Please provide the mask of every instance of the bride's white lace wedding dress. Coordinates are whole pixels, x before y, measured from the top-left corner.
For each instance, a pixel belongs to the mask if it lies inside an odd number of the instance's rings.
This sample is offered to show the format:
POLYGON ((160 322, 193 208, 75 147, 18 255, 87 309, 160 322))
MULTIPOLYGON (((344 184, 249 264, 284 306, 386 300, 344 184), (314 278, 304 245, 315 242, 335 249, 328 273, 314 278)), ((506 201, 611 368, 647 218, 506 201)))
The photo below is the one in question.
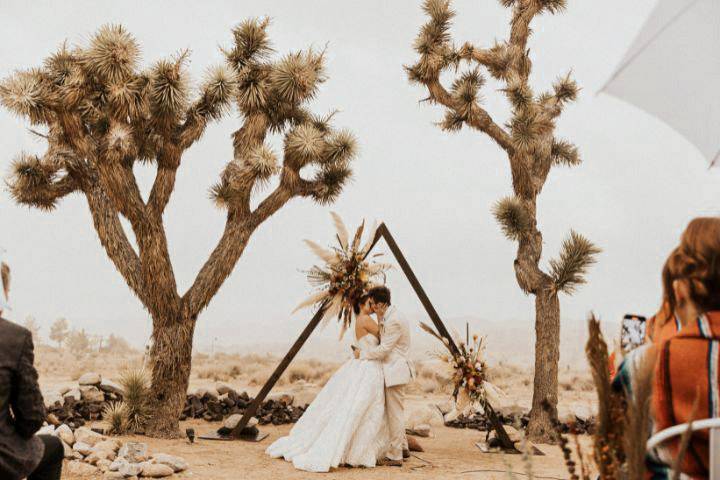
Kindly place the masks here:
MULTIPOLYGON (((384 378, 381 363, 377 361, 350 359, 334 374, 287 436, 279 439, 269 446, 266 453, 275 458, 283 457, 298 469, 313 472, 326 472, 341 465, 374 467, 379 459, 384 458, 389 442, 389 434, 385 417, 384 378)), ((380 343, 375 336, 367 334, 354 343, 361 350, 375 347, 380 343)))

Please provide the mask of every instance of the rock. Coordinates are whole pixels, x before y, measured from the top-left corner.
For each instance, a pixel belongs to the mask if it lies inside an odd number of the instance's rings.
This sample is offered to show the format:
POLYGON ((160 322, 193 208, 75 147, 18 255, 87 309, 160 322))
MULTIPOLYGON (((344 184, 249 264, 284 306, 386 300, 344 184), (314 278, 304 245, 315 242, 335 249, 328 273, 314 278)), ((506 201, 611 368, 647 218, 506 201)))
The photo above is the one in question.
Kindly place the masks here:
POLYGON ((90 445, 80 441, 76 441, 74 445, 73 444, 73 449, 74 451, 79 453, 84 456, 87 456, 93 453, 92 448, 90 445))
POLYGON ((148 446, 146 443, 136 442, 128 442, 123 444, 118 453, 118 457, 122 457, 131 463, 137 463, 142 462, 146 460, 148 455, 148 446))
POLYGON ((175 473, 181 472, 187 470, 188 466, 187 462, 182 458, 179 457, 161 453, 153 456, 154 463, 166 465, 172 468, 175 473))
MULTIPOLYGON (((504 425, 504 428, 510 439, 514 444, 522 440, 522 435, 513 427, 509 425, 504 425)), ((497 439, 497 434, 495 430, 492 430, 488 436, 488 444, 493 444, 493 440, 497 439)))
POLYGON ((172 467, 163 464, 149 463, 142 463, 142 476, 145 477, 156 478, 160 478, 170 476, 175 473, 172 467))
POLYGON ((431 429, 430 425, 426 424, 420 424, 411 429, 405 430, 408 434, 426 438, 430 436, 431 429))
POLYGON ((74 453, 75 453, 70 445, 69 445, 61 439, 61 442, 63 447, 64 453, 64 457, 65 459, 69 459, 74 458, 74 453))
POLYGON ((108 468, 109 471, 117 471, 125 464, 129 464, 129 463, 126 459, 122 457, 118 457, 112 462, 111 463, 108 468))
POLYGON ((97 473, 97 469, 91 465, 86 463, 74 460, 67 463, 63 473, 67 473, 70 478, 81 477, 94 477, 97 473))
POLYGON ((86 427, 77 428, 74 434, 76 442, 80 442, 88 445, 91 447, 95 446, 98 443, 106 439, 105 437, 93 431, 86 427))
POLYGON ((208 388, 207 388, 205 393, 202 397, 206 400, 210 400, 210 399, 214 400, 218 400, 219 395, 220 395, 216 389, 212 387, 208 388))
POLYGON ((75 441, 75 436, 70 427, 65 424, 63 424, 55 429, 54 435, 61 439, 65 443, 70 446, 74 445, 75 441))
POLYGON ((199 398, 203 398, 207 392, 208 390, 207 388, 199 387, 198 387, 193 394, 194 395, 199 398))
POLYGON ((39 435, 53 435, 55 431, 55 427, 52 425, 45 425, 38 430, 36 434, 39 435))
POLYGON ((292 394, 285 392, 278 392, 273 394, 268 395, 267 400, 269 400, 285 404, 287 406, 292 405, 294 401, 294 397, 292 394))
POLYGON ((63 398, 61 394, 56 392, 52 392, 50 393, 44 393, 43 395, 44 403, 47 409, 51 408, 57 403, 62 404, 63 398))
POLYGON ((119 466, 117 471, 125 477, 139 476, 143 470, 143 463, 131 463, 126 461, 126 462, 119 466))
POLYGON ((101 384, 102 381, 101 374, 89 372, 82 375, 78 380, 78 384, 82 386, 96 386, 101 384))
POLYGON ((123 395, 123 391, 121 386, 109 380, 105 379, 99 384, 98 388, 104 392, 111 393, 118 395, 123 395))
POLYGON ((527 410, 517 403, 511 402, 498 406, 494 405, 496 412, 504 417, 521 417, 527 410))
POLYGON ((94 451, 110 451, 116 454, 120 447, 120 443, 116 440, 112 439, 106 439, 97 443, 93 448, 94 451))
POLYGON ((222 383, 217 383, 215 386, 215 390, 217 391, 219 395, 229 394, 231 392, 236 392, 232 387, 226 384, 222 383))
POLYGON ((76 401, 80 401, 82 397, 79 388, 74 388, 63 394, 63 399, 72 398, 76 401))
POLYGON ((223 423, 223 427, 224 427, 230 430, 234 429, 238 424, 243 416, 240 414, 233 414, 226 418, 223 423))
POLYGON ((103 472, 107 472, 112 461, 104 459, 100 459, 96 464, 97 468, 101 471, 103 472))
POLYGON ((445 424, 449 423, 457 419, 461 414, 461 412, 455 408, 454 409, 443 415, 443 420, 445 424))
POLYGON ((115 451, 109 450, 97 450, 93 449, 93 450, 85 459, 86 462, 91 464, 96 465, 101 461, 108 461, 108 466, 116 457, 115 451))
POLYGON ((124 480, 125 476, 121 473, 117 471, 106 471, 103 477, 103 480, 124 480))
POLYGON ((71 387, 65 386, 67 387, 64 387, 60 388, 58 392, 61 397, 71 390, 71 387))
POLYGON ((105 401, 105 397, 103 392, 95 386, 84 386, 80 388, 82 399, 88 402, 95 403, 100 403, 105 401))
POLYGON ((436 405, 436 406, 443 416, 449 413, 454 410, 455 410, 455 402, 451 399, 447 400, 436 405))

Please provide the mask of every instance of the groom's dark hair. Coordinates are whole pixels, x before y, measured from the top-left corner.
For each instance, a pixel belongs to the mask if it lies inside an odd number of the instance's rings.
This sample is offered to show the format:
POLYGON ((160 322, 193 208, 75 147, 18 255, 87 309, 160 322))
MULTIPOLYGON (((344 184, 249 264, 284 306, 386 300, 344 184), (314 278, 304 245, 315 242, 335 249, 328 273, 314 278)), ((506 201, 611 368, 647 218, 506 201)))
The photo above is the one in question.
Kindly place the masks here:
POLYGON ((391 294, 390 289, 385 286, 377 286, 369 289, 368 295, 372 298, 374 302, 379 303, 383 303, 391 306, 391 294))

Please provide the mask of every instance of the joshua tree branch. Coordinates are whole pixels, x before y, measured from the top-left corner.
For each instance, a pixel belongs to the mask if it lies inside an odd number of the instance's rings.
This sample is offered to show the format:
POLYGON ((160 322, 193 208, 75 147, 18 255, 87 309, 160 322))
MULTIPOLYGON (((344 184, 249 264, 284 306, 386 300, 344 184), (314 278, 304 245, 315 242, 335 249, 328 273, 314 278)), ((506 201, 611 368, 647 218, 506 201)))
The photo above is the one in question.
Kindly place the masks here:
POLYGON ((85 192, 88 204, 99 239, 108 256, 134 293, 143 303, 147 308, 148 300, 141 273, 141 268, 138 256, 132 247, 119 220, 117 211, 115 211, 109 199, 98 185, 89 185, 85 192))
MULTIPOLYGON (((478 106, 476 106, 477 114, 472 117, 467 119, 466 123, 476 129, 485 133, 489 136, 500 146, 511 155, 513 151, 512 141, 508 133, 493 120, 487 111, 478 106)), ((454 112, 458 111, 460 107, 437 77, 426 82, 431 98, 454 112)))

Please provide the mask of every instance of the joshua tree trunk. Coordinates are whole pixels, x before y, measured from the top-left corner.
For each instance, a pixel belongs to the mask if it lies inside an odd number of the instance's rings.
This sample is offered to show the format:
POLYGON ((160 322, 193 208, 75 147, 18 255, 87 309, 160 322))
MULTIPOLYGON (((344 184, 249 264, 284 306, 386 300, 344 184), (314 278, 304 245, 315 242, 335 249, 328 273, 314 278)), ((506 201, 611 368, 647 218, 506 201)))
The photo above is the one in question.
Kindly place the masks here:
POLYGON ((414 47, 421 57, 415 64, 407 67, 410 80, 427 88, 430 102, 441 105, 446 109, 441 127, 448 131, 456 131, 466 126, 484 133, 506 152, 512 177, 513 195, 497 202, 494 213, 507 237, 519 244, 514 266, 518 284, 524 292, 535 296, 536 318, 535 368, 533 403, 528 430, 531 440, 552 440, 552 424, 557 416, 557 397, 559 350, 559 292, 571 293, 582 282, 588 266, 593 263, 599 250, 585 238, 572 231, 563 244, 559 259, 550 261, 550 271, 546 273, 540 267, 542 256, 542 236, 537 227, 537 199, 553 166, 562 165, 572 166, 580 163, 578 149, 570 143, 555 137, 555 123, 566 104, 576 99, 578 87, 569 76, 559 78, 551 92, 535 93, 529 83, 532 62, 529 57, 528 39, 531 33, 530 25, 535 16, 546 12, 555 13, 564 9, 566 0, 500 0, 503 5, 512 9, 511 31, 508 40, 487 48, 480 48, 468 42, 458 48, 452 41, 449 29, 455 13, 450 7, 450 0, 425 0, 423 7, 430 18, 417 37, 414 47), (512 111, 511 120, 504 126, 497 124, 481 104, 479 92, 485 81, 482 69, 506 86, 502 90, 509 101, 512 111), (464 62, 473 68, 459 74, 450 87, 446 88, 441 81, 441 73, 446 70, 457 71, 464 62))
POLYGON ((192 346, 195 321, 190 318, 186 318, 158 320, 154 322, 153 333, 153 343, 151 351, 152 379, 151 390, 150 409, 153 413, 146 427, 146 433, 151 436, 167 438, 178 435, 178 420, 184 406, 191 368, 192 346))
POLYGON ((532 438, 553 438, 555 430, 553 423, 557 418, 558 388, 558 378, 560 318, 560 308, 558 294, 549 288, 536 296, 535 301, 536 312, 535 327, 536 340, 535 345, 535 367, 532 406, 528 431, 528 436, 532 438))

